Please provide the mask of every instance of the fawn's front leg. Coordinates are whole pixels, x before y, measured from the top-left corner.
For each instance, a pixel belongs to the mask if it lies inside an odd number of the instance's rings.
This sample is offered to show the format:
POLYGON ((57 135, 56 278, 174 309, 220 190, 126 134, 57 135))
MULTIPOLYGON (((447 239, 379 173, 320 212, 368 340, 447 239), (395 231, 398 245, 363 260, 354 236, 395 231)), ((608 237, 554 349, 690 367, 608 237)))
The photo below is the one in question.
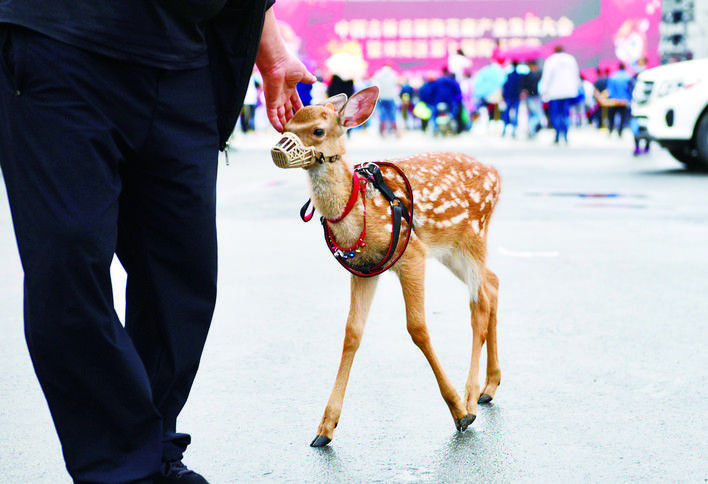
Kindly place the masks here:
POLYGON ((316 438, 311 443, 311 447, 319 447, 327 445, 332 440, 334 430, 340 417, 347 384, 354 357, 362 338, 365 324, 377 285, 378 276, 366 278, 353 275, 351 279, 351 300, 349 314, 346 326, 345 335, 341 360, 334 386, 318 429, 316 438))
POLYGON ((449 408, 458 431, 464 431, 474 420, 475 416, 468 414, 458 393, 444 371, 434 351, 425 320, 424 297, 425 263, 425 253, 419 241, 413 239, 406 250, 406 256, 400 261, 395 270, 399 277, 405 302, 408 331, 414 343, 420 348, 430 365, 438 384, 442 396, 449 408))

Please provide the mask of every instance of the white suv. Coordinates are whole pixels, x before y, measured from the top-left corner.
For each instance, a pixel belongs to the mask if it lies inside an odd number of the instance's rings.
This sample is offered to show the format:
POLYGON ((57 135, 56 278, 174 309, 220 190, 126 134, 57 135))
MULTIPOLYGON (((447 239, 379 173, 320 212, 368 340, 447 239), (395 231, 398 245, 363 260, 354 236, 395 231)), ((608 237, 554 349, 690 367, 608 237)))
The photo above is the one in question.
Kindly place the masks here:
POLYGON ((636 119, 641 129, 646 129, 650 137, 669 150, 671 155, 690 169, 708 169, 708 58, 669 64, 644 71, 639 75, 633 93, 632 114, 636 119))

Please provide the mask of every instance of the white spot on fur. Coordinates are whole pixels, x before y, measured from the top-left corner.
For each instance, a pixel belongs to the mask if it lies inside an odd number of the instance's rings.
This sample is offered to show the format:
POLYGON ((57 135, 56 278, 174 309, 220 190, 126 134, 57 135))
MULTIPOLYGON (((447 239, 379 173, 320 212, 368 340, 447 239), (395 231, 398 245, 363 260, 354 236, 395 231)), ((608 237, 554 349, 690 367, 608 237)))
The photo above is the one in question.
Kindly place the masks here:
POLYGON ((431 203, 427 203, 417 202, 414 206, 419 210, 425 212, 433 209, 435 204, 431 203))
POLYGON ((442 185, 436 185, 430 194, 429 199, 432 201, 436 201, 439 197, 444 191, 447 187, 442 185))
POLYGON ((441 220, 443 221, 439 221, 435 222, 435 226, 438 228, 448 228, 452 226, 452 222, 449 220, 441 220))
POLYGON ((473 220, 472 223, 472 227, 475 234, 480 234, 480 230, 479 221, 477 220, 473 220))
POLYGON ((456 225, 458 224, 469 217, 469 213, 465 211, 455 216, 450 219, 451 223, 456 225))
POLYGON ((446 211, 457 204, 456 200, 446 200, 446 201, 442 203, 437 205, 433 210, 433 212, 437 214, 442 213, 446 211))
POLYGON ((413 219, 414 223, 414 227, 420 227, 425 226, 429 219, 423 215, 419 211, 414 213, 413 219))

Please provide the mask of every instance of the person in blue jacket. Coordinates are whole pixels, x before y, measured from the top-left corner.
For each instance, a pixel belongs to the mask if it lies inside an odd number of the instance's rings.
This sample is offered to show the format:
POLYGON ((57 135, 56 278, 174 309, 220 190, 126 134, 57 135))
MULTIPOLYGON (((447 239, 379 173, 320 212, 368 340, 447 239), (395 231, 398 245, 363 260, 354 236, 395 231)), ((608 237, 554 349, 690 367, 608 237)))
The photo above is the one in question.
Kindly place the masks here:
POLYGON ((297 81, 315 81, 299 60, 289 54, 279 33, 270 0, 120 0, 2 0, 0 8, 0 159, 24 275, 25 334, 30 355, 59 437, 68 473, 76 483, 203 483, 207 481, 181 462, 191 435, 177 431, 177 419, 192 386, 213 313, 217 278, 215 193, 218 152, 223 149, 237 119, 254 61, 263 76, 267 116, 279 132, 301 104, 296 92, 297 81), (110 268, 115 253, 127 272, 125 325, 114 310, 110 268))
POLYGON ((634 77, 628 73, 623 63, 619 63, 619 69, 608 78, 607 85, 608 97, 610 104, 608 108, 608 127, 610 136, 615 129, 621 138, 624 129, 628 124, 630 116, 630 106, 634 84, 634 77))
POLYGON ((433 124, 433 132, 437 134, 438 130, 437 119, 440 113, 441 109, 447 109, 450 114, 451 119, 458 120, 462 98, 462 92, 459 83, 446 67, 444 68, 441 76, 432 82, 430 94, 430 106, 432 113, 431 117, 433 124))

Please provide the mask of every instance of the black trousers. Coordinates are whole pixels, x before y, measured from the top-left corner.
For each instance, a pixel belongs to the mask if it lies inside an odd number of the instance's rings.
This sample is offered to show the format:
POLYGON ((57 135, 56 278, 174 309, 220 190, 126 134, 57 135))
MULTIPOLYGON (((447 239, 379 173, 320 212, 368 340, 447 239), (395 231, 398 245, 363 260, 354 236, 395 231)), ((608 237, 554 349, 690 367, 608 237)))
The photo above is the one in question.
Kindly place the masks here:
POLYGON ((151 68, 96 55, 19 27, 0 24, 0 159, 24 274, 24 306, 26 339, 35 370, 47 401, 60 439, 68 471, 76 481, 111 483, 140 481, 157 472, 161 461, 180 459, 191 437, 176 432, 176 421, 191 388, 211 320, 216 294, 215 187, 218 153, 215 107, 208 68, 180 71, 151 68), (114 309, 110 266, 115 253, 128 273, 124 327, 114 309))
POLYGON ((616 129, 619 135, 621 136, 624 128, 627 126, 630 116, 630 108, 626 105, 618 105, 608 107, 608 125, 609 133, 612 133, 616 129), (617 117, 619 117, 619 122, 617 122, 617 117))

